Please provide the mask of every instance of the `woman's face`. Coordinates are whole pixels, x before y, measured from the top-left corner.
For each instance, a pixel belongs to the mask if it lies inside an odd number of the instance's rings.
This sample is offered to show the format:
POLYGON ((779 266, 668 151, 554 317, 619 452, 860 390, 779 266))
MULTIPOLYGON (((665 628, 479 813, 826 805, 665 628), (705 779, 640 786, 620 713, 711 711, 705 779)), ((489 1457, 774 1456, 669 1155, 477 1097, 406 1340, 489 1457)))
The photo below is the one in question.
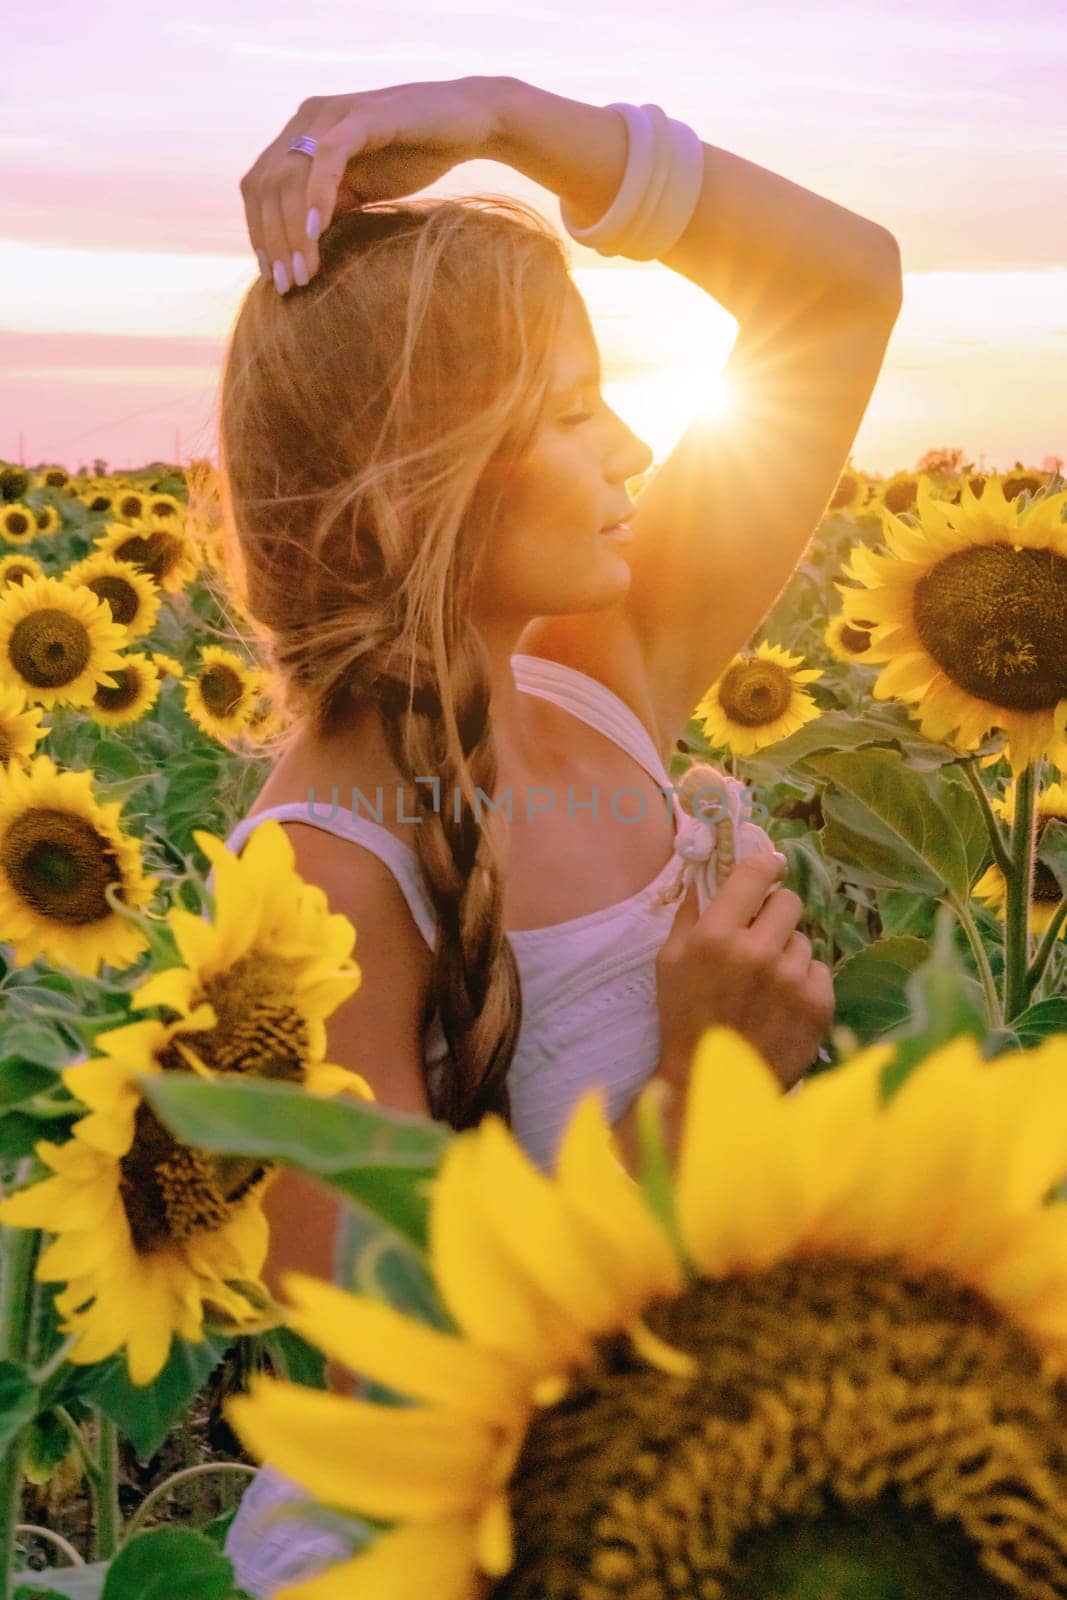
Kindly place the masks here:
POLYGON ((608 608, 624 596, 631 582, 625 543, 605 536, 602 530, 626 514, 632 502, 624 485, 652 465, 653 453, 608 406, 600 394, 600 356, 584 303, 576 288, 569 291, 556 355, 554 381, 541 426, 520 466, 511 477, 497 530, 483 556, 478 608, 499 622, 510 618, 519 628, 532 618, 608 608))

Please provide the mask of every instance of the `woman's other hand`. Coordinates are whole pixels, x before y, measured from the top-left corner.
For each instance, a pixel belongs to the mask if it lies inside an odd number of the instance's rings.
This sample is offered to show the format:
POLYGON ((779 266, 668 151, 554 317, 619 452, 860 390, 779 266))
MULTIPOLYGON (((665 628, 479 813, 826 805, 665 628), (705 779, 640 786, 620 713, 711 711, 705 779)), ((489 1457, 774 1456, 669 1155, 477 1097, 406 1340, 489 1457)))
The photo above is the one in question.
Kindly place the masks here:
POLYGON ((811 957, 811 942, 795 928, 804 906, 794 891, 780 887, 767 894, 783 869, 774 854, 761 854, 740 860, 701 916, 697 912, 695 890, 689 890, 656 961, 661 1040, 660 1072, 684 1088, 697 1043, 706 1028, 719 1024, 736 1029, 761 1053, 786 1089, 797 1082, 814 1060, 834 1016, 834 993, 830 969, 811 957))
POLYGON ((250 239, 265 277, 271 275, 282 294, 294 283, 305 284, 319 267, 316 240, 336 214, 372 202, 409 195, 436 181, 457 164, 491 152, 499 135, 500 79, 473 76, 453 80, 405 84, 364 92, 306 99, 240 181, 250 239), (314 156, 286 148, 297 134, 310 135, 319 143, 314 156))

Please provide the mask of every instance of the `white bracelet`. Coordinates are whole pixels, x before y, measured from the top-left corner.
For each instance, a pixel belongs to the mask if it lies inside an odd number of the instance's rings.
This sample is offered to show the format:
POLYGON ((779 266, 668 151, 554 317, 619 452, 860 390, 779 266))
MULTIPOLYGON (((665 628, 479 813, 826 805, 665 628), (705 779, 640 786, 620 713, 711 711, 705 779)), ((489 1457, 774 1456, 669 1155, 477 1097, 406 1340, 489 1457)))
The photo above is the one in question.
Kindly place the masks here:
POLYGON ((615 102, 607 108, 619 111, 627 123, 629 155, 621 186, 607 214, 586 228, 576 227, 566 205, 560 207, 563 224, 570 236, 605 256, 622 255, 638 260, 658 259, 667 253, 684 233, 695 211, 703 181, 703 144, 689 125, 667 117, 659 106, 648 104, 641 107, 615 102))

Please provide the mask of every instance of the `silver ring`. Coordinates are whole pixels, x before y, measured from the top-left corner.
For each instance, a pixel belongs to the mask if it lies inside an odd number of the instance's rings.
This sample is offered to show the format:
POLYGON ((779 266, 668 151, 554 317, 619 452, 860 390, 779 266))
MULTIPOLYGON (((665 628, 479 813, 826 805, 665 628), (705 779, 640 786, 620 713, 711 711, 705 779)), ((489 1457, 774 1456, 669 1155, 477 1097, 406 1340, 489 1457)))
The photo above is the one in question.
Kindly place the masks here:
POLYGON ((309 135, 303 134, 292 137, 287 146, 287 151, 296 151, 314 157, 318 147, 318 140, 309 135))

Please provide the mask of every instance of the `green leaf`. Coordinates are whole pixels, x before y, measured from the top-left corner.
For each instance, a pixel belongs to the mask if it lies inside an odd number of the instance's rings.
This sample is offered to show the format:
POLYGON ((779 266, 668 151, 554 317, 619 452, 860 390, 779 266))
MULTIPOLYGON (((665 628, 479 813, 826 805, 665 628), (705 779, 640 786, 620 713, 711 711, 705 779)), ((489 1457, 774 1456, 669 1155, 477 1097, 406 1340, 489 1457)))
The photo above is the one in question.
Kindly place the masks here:
POLYGON ((12 1441, 35 1415, 38 1407, 38 1389, 25 1368, 14 1362, 3 1360, 0 1364, 0 1452, 6 1451, 12 1441))
POLYGON ((0 1118, 0 1157, 17 1160, 33 1154, 37 1141, 46 1139, 52 1142, 62 1143, 74 1118, 69 1122, 28 1115, 15 1110, 0 1118))
POLYGON ((929 896, 902 889, 882 889, 877 894, 877 906, 884 936, 910 935, 927 942, 932 937, 936 904, 929 896))
POLYGON ((25 1473, 34 1483, 41 1484, 48 1482, 56 1469, 70 1454, 73 1444, 70 1434, 53 1409, 45 1412, 33 1419, 28 1430, 26 1445, 25 1473))
POLYGON ((908 851, 902 849, 892 832, 851 796, 843 793, 827 792, 822 798, 824 825, 820 832, 821 846, 826 857, 837 862, 848 882, 879 889, 906 888, 932 898, 938 897, 942 887, 937 878, 908 851))
POLYGON ((47 1024, 30 1021, 20 1021, 5 1026, 3 1034, 4 1061, 17 1057, 57 1072, 70 1063, 72 1056, 71 1047, 58 1037, 47 1024))
POLYGON ((315 1097, 296 1085, 251 1080, 234 1083, 200 1080, 192 1074, 170 1073, 140 1080, 144 1094, 165 1123, 185 1141, 204 1150, 281 1162, 316 1177, 353 1199, 423 1250, 427 1243, 429 1187, 453 1134, 429 1119, 389 1110, 375 1104, 315 1097))
POLYGON ((1033 1004, 1014 1018, 1009 1026, 997 1030, 990 1040, 996 1053, 1013 1049, 1026 1049, 1041 1043, 1045 1039, 1055 1035, 1067 1033, 1067 998, 1053 997, 1033 1004))
POLYGON ((906 1023, 911 1015, 907 991, 907 981, 929 955, 929 945, 922 939, 906 935, 882 938, 839 963, 834 970, 835 1020, 851 1028, 862 1045, 868 1044, 906 1023))
POLYGON ((130 1380, 124 1355, 116 1355, 97 1369, 99 1376, 81 1392, 91 1397, 132 1443, 140 1460, 144 1463, 160 1449, 175 1421, 206 1381, 232 1342, 232 1338, 208 1335, 201 1343, 195 1343, 175 1338, 166 1364, 153 1382, 143 1387, 135 1386, 130 1380))
POLYGON ((987 860, 988 840, 979 806, 962 779, 920 774, 911 770, 896 751, 870 749, 848 754, 824 754, 812 758, 808 766, 844 789, 891 839, 898 855, 911 868, 911 878, 903 886, 920 887, 922 880, 943 884, 960 902, 968 897, 971 885, 987 860))
POLYGON ((0 1116, 5 1111, 23 1104, 37 1094, 55 1086, 56 1074, 52 1069, 18 1055, 6 1055, 0 1062, 0 1116))
POLYGON ((1067 896, 1067 822, 1055 817, 1050 817, 1043 823, 1040 841, 1036 854, 1038 859, 1051 870, 1063 894, 1067 896))
POLYGON ((235 1581, 232 1563, 220 1553, 211 1540, 194 1531, 175 1528, 160 1528, 135 1535, 112 1559, 100 1600, 230 1600, 235 1581))
POLYGON ((989 1030, 983 987, 968 974, 955 940, 955 916, 950 906, 943 904, 938 908, 933 942, 928 959, 917 968, 905 984, 911 1017, 910 1024, 888 1037, 899 1042, 895 1057, 887 1065, 883 1077, 884 1093, 891 1094, 927 1056, 964 1033, 984 1044, 989 1030))

